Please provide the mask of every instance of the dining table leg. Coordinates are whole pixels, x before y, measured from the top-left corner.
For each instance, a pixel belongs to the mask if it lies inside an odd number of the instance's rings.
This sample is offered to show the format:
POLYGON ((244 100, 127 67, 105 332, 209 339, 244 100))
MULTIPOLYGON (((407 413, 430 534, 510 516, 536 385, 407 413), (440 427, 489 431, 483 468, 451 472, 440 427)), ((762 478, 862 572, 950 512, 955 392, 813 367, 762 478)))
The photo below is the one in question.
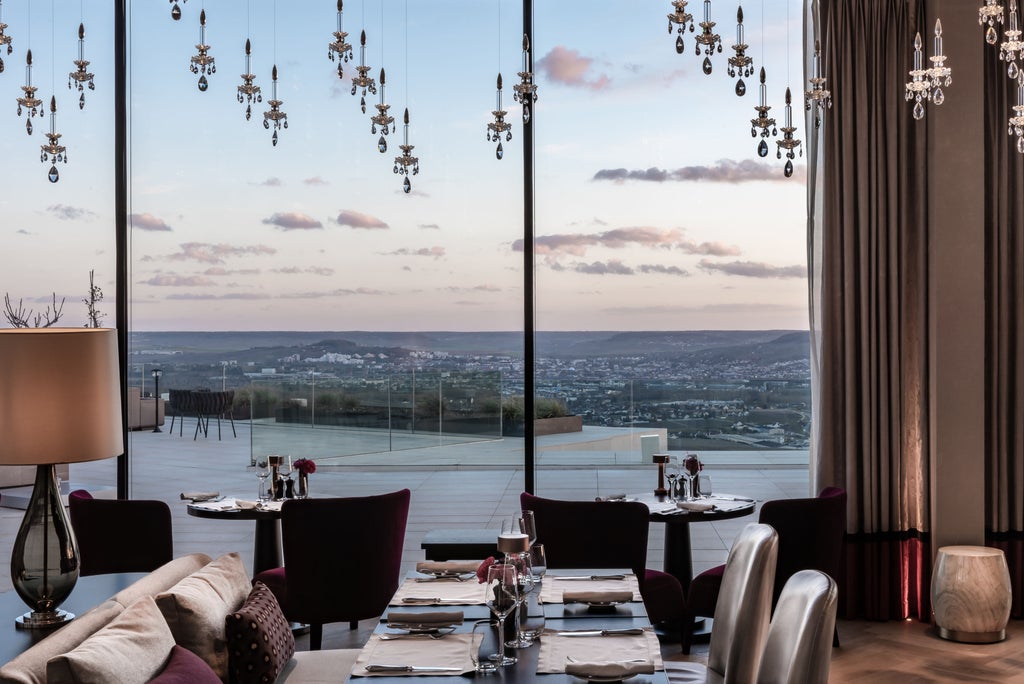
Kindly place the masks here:
POLYGON ((253 568, 254 575, 264 571, 283 566, 280 539, 280 520, 275 518, 256 519, 255 530, 253 568))
POLYGON ((676 577, 682 585, 685 594, 687 592, 692 579, 692 559, 689 523, 684 517, 677 517, 666 520, 665 527, 664 554, 663 560, 664 566, 664 571, 676 577))

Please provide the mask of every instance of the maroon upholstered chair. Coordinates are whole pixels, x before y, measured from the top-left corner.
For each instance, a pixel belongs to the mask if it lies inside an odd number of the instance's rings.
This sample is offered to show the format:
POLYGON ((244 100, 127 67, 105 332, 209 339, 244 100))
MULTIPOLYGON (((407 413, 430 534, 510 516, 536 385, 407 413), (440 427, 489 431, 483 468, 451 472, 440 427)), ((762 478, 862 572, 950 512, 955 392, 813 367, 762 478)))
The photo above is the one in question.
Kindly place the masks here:
POLYGON ((310 649, 321 649, 323 624, 348 621, 354 630, 359 620, 377 618, 383 613, 399 584, 399 577, 411 491, 404 489, 393 493, 364 497, 287 500, 283 506, 281 518, 284 566, 259 573, 254 579, 264 582, 273 592, 288 620, 310 624, 310 649))
POLYGON ((637 577, 647 613, 653 624, 682 619, 684 601, 681 583, 670 574, 646 568, 649 515, 647 506, 638 502, 565 501, 542 498, 523 492, 520 497, 521 509, 534 511, 538 541, 544 543, 549 568, 630 568, 637 577))
POLYGON ((80 572, 82 576, 121 572, 146 572, 154 570, 173 559, 173 542, 171 513, 167 503, 155 500, 118 500, 94 499, 86 490, 74 490, 68 496, 71 522, 79 548, 80 572))
MULTIPOLYGON (((760 509, 759 522, 771 525, 779 534, 779 547, 772 606, 776 604, 787 580, 798 571, 806 569, 818 570, 826 573, 840 584, 843 570, 843 546, 846 527, 846 490, 836 487, 825 487, 817 498, 782 499, 765 502, 760 509)), ((689 653, 694 617, 713 617, 721 583, 724 566, 717 566, 698 575, 691 583, 686 603, 687 616, 683 628, 683 653, 689 653)), ((834 629, 833 644, 839 646, 838 633, 834 629)))

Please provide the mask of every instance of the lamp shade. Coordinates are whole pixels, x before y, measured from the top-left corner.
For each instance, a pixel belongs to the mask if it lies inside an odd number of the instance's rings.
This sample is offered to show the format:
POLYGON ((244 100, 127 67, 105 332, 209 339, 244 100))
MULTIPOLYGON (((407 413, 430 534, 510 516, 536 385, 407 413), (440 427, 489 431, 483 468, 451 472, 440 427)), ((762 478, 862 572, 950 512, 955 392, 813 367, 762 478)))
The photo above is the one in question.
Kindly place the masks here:
POLYGON ((0 330, 0 465, 40 465, 98 460, 120 455, 124 452, 116 330, 101 328, 25 328, 0 330))

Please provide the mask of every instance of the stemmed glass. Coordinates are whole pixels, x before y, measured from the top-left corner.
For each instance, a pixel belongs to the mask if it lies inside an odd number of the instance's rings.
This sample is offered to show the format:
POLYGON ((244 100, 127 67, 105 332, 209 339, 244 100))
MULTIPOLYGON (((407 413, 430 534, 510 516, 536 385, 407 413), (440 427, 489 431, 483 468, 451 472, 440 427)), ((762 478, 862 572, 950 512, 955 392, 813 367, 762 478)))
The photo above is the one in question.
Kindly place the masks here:
POLYGON ((505 651, 504 628, 505 620, 514 608, 518 605, 519 587, 518 574, 514 565, 510 564, 493 564, 487 568, 486 591, 486 603, 497 621, 499 652, 488 657, 498 666, 512 665, 518 661, 515 657, 507 656, 505 651))
POLYGON ((259 479, 258 501, 263 502, 267 501, 266 488, 266 481, 270 474, 271 473, 267 458, 263 458, 256 461, 256 474, 259 479))
POLYGON ((528 536, 529 545, 531 549, 538 539, 536 526, 534 512, 530 510, 524 510, 519 512, 517 518, 519 530, 528 536))
POLYGON ((293 471, 292 464, 292 457, 290 455, 282 457, 279 472, 282 479, 282 496, 284 496, 287 492, 292 491, 291 479, 291 475, 293 471))
POLYGON ((683 469, 679 458, 672 456, 665 465, 665 474, 669 484, 669 498, 672 500, 678 500, 678 489, 683 469))
POLYGON ((526 648, 532 645, 534 640, 534 635, 523 629, 523 623, 529 608, 528 602, 529 594, 536 588, 532 570, 530 552, 526 552, 510 555, 507 559, 516 569, 519 594, 515 611, 515 620, 516 630, 512 638, 505 645, 512 648, 526 648))

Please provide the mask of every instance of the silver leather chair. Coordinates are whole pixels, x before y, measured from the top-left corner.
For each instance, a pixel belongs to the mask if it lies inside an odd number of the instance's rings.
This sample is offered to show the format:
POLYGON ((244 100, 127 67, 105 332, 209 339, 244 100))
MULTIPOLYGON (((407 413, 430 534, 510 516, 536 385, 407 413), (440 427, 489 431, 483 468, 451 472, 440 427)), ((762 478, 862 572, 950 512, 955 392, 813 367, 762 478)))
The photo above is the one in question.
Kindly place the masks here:
POLYGON ((837 586, 834 580, 825 573, 815 570, 802 570, 791 576, 784 586, 771 621, 757 679, 757 684, 825 684, 828 680, 837 607, 837 586))
POLYGON ((768 632, 778 547, 778 535, 770 525, 751 523, 745 527, 734 541, 727 559, 715 613, 707 666, 692 662, 665 662, 669 682, 675 683, 704 682, 710 684, 751 684, 756 680, 768 632))

